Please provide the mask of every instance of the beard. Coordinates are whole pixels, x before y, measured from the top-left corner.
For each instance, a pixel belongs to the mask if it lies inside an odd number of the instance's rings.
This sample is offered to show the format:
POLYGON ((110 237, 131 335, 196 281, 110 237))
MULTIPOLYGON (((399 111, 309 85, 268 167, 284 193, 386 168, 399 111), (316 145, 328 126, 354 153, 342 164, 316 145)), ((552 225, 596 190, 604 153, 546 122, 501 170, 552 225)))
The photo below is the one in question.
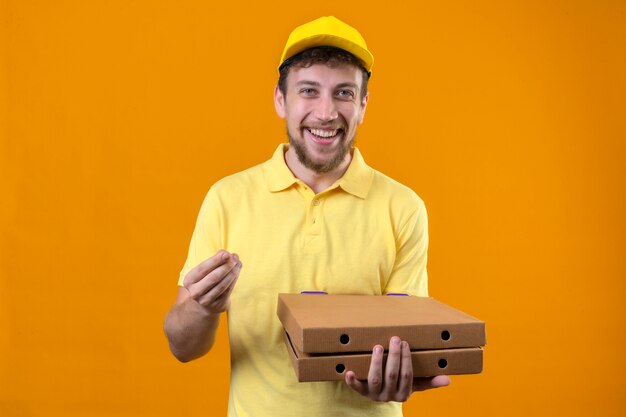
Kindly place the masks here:
MULTIPOLYGON (((341 145, 336 151, 332 158, 322 163, 314 162, 308 152, 305 145, 294 139, 288 129, 287 131, 290 145, 294 150, 298 159, 301 164, 310 170, 318 174, 326 173, 330 172, 339 167, 355 143, 355 137, 348 141, 346 141, 343 137, 341 145)), ((345 136, 345 129, 341 134, 345 136)))

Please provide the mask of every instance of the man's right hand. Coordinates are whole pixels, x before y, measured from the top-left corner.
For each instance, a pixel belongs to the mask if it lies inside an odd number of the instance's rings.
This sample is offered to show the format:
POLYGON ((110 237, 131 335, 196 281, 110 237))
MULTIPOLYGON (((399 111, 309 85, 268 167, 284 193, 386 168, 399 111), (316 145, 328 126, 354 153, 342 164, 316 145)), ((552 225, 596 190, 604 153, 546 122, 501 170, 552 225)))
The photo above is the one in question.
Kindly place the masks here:
POLYGON ((188 272, 183 281, 183 286, 179 288, 177 298, 175 303, 166 316, 164 326, 172 353, 181 361, 186 362, 206 354, 211 348, 214 342, 220 315, 230 307, 230 297, 240 273, 242 266, 238 256, 221 249, 213 256, 209 258, 188 272))
POLYGON ((218 314, 227 310, 230 304, 230 297, 242 267, 242 264, 239 259, 237 254, 232 254, 224 250, 220 250, 213 256, 207 259, 188 272, 183 281, 183 287, 188 291, 190 298, 206 309, 209 313, 218 314))

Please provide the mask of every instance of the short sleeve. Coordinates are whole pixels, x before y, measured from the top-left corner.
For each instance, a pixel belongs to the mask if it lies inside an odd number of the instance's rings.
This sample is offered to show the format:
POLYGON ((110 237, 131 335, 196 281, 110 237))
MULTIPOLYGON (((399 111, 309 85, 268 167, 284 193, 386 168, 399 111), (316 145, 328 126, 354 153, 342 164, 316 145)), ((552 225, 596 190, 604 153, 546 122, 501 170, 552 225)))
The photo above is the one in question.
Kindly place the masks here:
POLYGON ((183 268, 180 273, 178 285, 182 286, 184 278, 190 270, 205 260, 213 255, 222 248, 222 214, 221 205, 217 193, 214 188, 211 188, 205 198, 200 209, 189 247, 187 258, 183 268))
POLYGON ((402 293, 419 296, 428 296, 427 256, 428 246, 428 224, 427 215, 424 203, 419 199, 416 209, 401 228, 396 238, 396 256, 393 269, 383 293, 402 293))

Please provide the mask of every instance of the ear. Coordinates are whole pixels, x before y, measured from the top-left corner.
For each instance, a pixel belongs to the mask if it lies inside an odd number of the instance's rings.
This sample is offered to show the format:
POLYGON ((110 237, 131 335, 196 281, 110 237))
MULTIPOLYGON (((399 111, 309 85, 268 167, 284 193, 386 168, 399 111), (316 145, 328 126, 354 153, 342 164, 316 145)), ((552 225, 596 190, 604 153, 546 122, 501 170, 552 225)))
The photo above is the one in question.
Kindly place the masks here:
POLYGON ((358 123, 361 124, 363 123, 364 117, 365 112, 369 98, 369 91, 361 100, 359 112, 359 116, 358 123))
POLYGON ((280 90, 278 85, 276 85, 274 91, 274 101, 275 109, 277 114, 280 118, 285 119, 286 117, 285 101, 285 97, 284 96, 280 90))

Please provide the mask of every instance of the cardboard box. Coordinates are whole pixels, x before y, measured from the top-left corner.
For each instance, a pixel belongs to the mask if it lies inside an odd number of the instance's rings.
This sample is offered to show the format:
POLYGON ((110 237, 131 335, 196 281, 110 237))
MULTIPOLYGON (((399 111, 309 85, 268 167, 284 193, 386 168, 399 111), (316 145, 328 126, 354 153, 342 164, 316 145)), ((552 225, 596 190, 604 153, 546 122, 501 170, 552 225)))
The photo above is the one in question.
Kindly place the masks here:
MULTIPOLYGON (((354 371, 357 379, 367 379, 371 358, 371 353, 351 354, 341 355, 329 354, 314 355, 301 352, 290 341, 286 332, 285 341, 298 381, 303 382, 345 380, 345 373, 349 370, 354 371)), ((414 377, 427 377, 439 375, 470 374, 481 373, 483 365, 483 352, 481 348, 470 348, 412 351, 412 364, 414 377)))
POLYGON ((483 346, 486 342, 484 322, 431 298, 410 296, 326 295, 298 294, 279 294, 277 313, 296 350, 305 353, 344 353, 369 352, 377 344, 387 347, 392 336, 397 336, 408 342, 411 350, 462 348, 483 346))

